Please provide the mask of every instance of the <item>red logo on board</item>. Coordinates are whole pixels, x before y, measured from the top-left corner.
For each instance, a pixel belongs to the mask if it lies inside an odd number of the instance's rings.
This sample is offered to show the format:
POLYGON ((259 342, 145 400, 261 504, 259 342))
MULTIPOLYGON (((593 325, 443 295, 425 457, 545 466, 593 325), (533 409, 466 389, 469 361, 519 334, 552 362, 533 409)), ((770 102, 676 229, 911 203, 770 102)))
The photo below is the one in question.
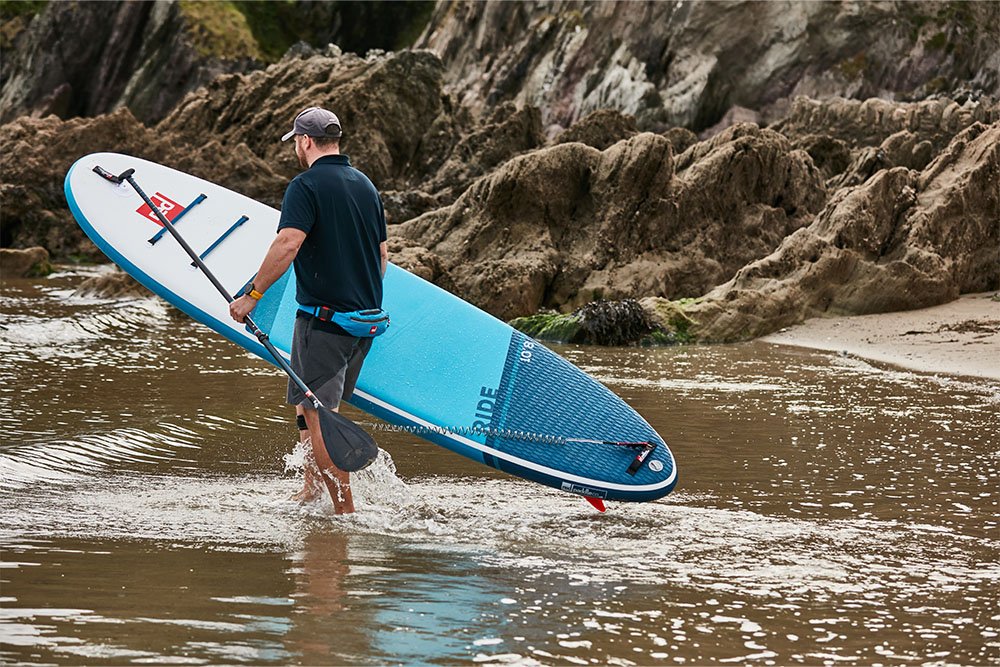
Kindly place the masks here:
MULTIPOLYGON (((181 211, 183 207, 179 204, 161 193, 158 192, 149 198, 159 210, 171 223, 181 211)), ((136 212, 144 217, 153 221, 162 227, 162 224, 149 205, 144 203, 136 212)))

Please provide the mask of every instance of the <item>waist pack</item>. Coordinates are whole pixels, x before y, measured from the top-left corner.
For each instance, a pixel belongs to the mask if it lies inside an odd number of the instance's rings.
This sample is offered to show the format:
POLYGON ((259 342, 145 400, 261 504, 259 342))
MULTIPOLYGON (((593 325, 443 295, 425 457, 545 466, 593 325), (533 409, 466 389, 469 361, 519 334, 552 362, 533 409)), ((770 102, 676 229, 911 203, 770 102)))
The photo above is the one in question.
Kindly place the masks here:
POLYGON ((348 312, 337 312, 325 306, 306 306, 299 304, 298 308, 322 321, 330 321, 339 326, 350 335, 361 338, 371 338, 379 336, 387 330, 391 319, 383 309, 373 309, 348 312))

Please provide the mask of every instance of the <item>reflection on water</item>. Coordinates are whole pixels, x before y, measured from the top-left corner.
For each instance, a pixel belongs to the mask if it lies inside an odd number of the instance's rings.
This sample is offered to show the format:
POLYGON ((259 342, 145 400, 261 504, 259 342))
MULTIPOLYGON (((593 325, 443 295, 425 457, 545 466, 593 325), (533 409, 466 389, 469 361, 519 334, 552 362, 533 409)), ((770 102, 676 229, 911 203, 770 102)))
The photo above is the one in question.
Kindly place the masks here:
POLYGON ((359 513, 335 518, 325 505, 300 506, 288 499, 299 483, 301 460, 279 373, 153 299, 105 300, 72 297, 79 273, 69 272, 49 280, 8 282, 0 296, 0 472, 4 489, 0 512, 0 653, 4 660, 32 663, 454 664, 951 663, 984 664, 1000 662, 1000 541, 997 528, 1000 384, 879 369, 859 360, 761 344, 653 350, 566 347, 559 351, 615 389, 667 438, 680 463, 679 491, 655 504, 613 504, 603 516, 577 498, 505 476, 402 433, 379 434, 384 453, 355 483, 359 513))

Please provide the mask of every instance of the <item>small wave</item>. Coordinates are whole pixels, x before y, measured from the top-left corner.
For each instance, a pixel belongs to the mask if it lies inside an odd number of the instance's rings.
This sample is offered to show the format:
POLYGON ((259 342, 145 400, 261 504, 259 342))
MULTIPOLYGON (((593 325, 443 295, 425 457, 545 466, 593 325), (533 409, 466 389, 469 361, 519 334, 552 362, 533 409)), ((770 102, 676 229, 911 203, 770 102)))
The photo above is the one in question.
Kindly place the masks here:
POLYGON ((91 341, 99 341, 103 344, 108 337, 125 338, 129 331, 139 331, 164 322, 168 312, 167 307, 155 298, 133 299, 126 304, 116 303, 114 308, 89 308, 83 312, 65 313, 58 317, 21 314, 7 316, 4 323, 0 325, 0 351, 31 350, 38 356, 50 356, 61 351, 73 353, 77 345, 91 341))
POLYGON ((151 433, 137 428, 119 429, 104 433, 87 434, 71 439, 5 445, 0 456, 0 488, 15 489, 42 483, 69 483, 83 479, 121 463, 148 463, 178 459, 177 450, 197 447, 184 433, 184 429, 167 427, 167 433, 151 433))
POLYGON ((677 392, 744 393, 753 392, 770 393, 788 391, 791 387, 773 382, 774 378, 769 378, 770 381, 760 380, 753 380, 737 382, 718 376, 699 376, 691 379, 683 378, 646 378, 624 377, 606 374, 606 369, 598 369, 604 373, 592 372, 595 378, 609 386, 669 389, 677 392))

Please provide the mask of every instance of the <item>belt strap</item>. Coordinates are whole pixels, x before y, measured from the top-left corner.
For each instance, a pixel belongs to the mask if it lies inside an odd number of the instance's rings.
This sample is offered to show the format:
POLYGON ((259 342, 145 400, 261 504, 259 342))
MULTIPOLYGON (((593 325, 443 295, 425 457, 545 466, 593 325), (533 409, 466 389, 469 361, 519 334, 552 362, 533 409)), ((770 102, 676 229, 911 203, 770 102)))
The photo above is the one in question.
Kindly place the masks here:
POLYGON ((326 306, 306 306, 301 304, 297 304, 298 309, 311 315, 322 321, 327 322, 331 321, 336 311, 326 306))

